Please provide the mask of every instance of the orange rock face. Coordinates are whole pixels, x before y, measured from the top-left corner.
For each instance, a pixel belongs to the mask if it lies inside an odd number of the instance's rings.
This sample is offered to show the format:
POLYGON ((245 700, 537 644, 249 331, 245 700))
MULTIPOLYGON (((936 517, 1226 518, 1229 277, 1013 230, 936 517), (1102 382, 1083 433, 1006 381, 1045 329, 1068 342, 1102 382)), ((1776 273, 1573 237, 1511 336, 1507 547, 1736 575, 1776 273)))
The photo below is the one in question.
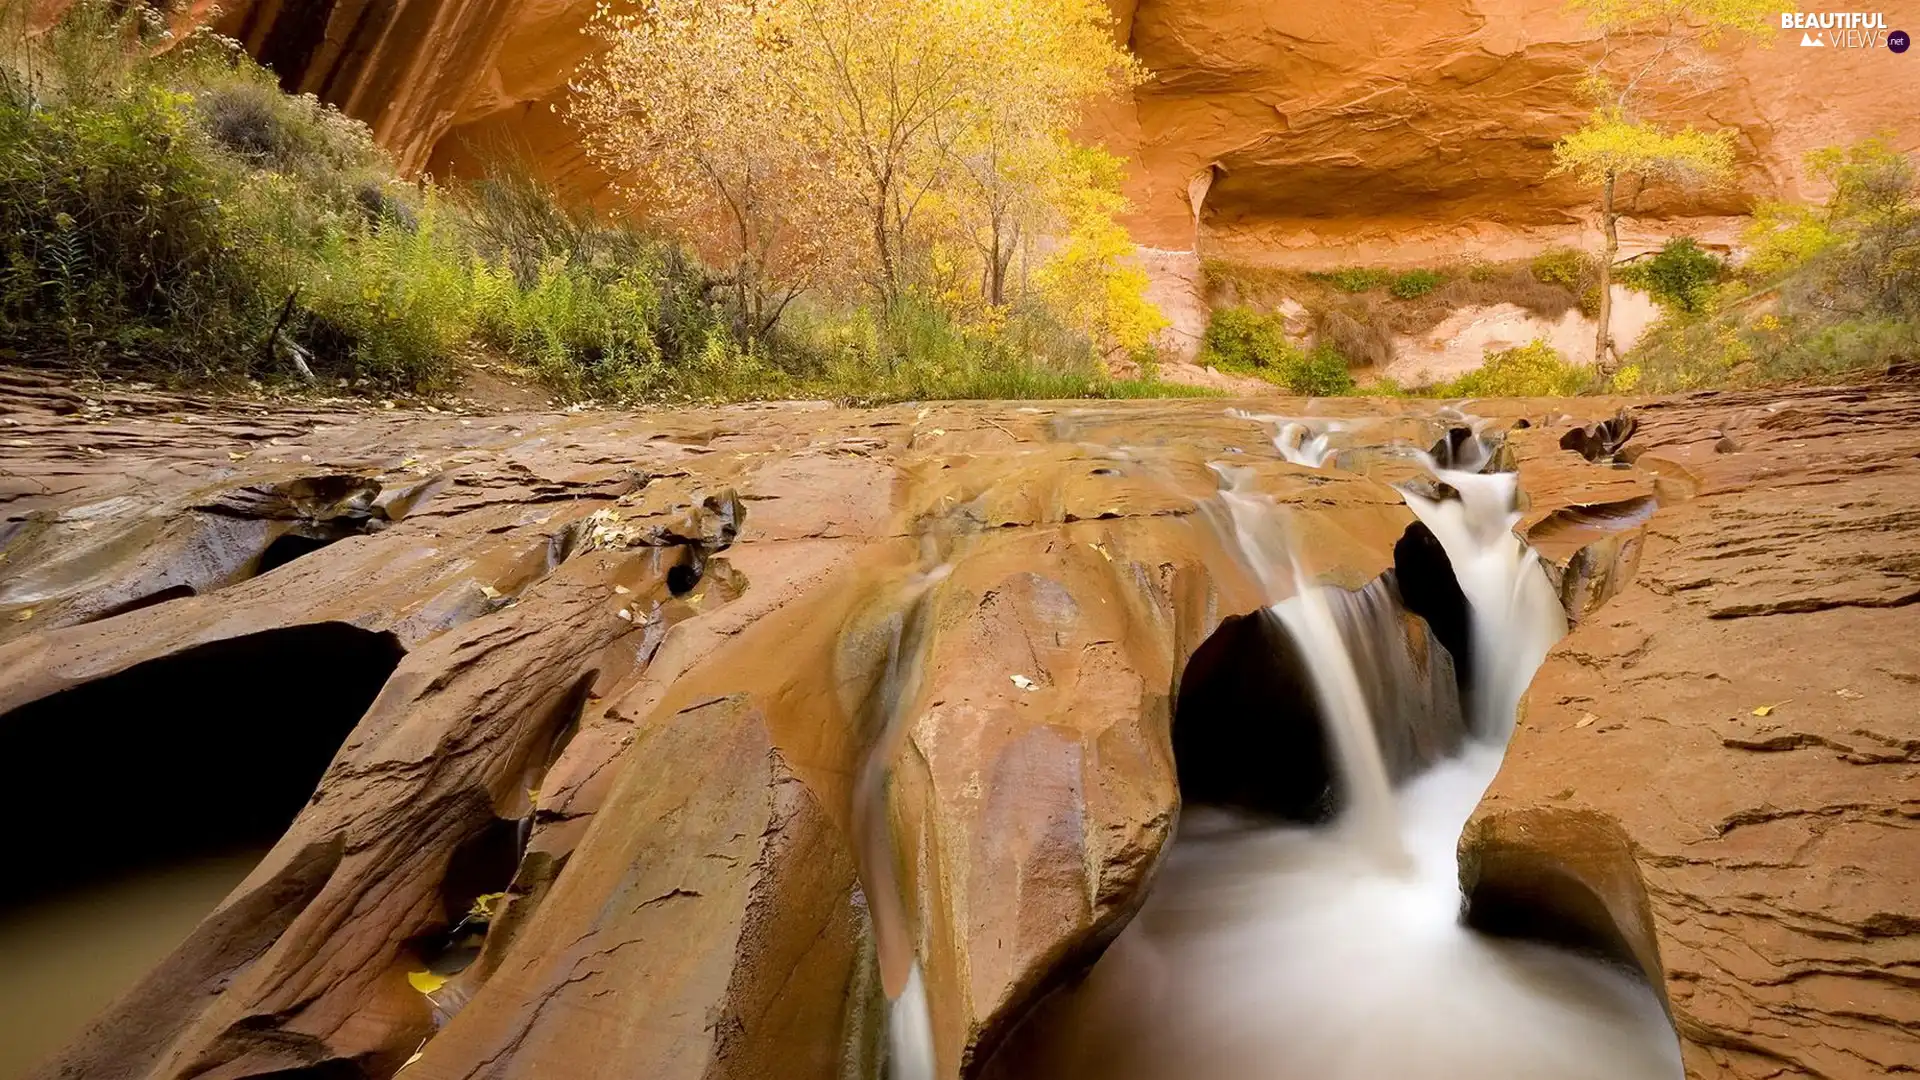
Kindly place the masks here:
MULTIPOLYGON (((1040 1002, 1072 982, 1140 908, 1181 813, 1180 714, 1217 627, 1294 587, 1242 559, 1282 542, 1224 514, 1215 462, 1247 493, 1263 495, 1309 577, 1355 589, 1393 573, 1412 610, 1431 612, 1399 551, 1413 517, 1392 484, 1418 471, 1401 450, 1453 436, 1431 401, 1319 402, 1354 437, 1323 470, 1280 460, 1272 420, 1217 402, 955 403, 845 411, 801 402, 681 411, 483 414, 206 402, 128 391, 78 393, 29 375, 2 374, 0 747, 32 764, 13 784, 34 825, 16 840, 25 885, 76 862, 110 869, 141 845, 220 834, 299 734, 319 751, 306 777, 282 778, 273 850, 166 959, 39 1068, 36 1077, 497 1077, 826 1078, 878 1075, 892 1000, 923 986, 929 1076, 980 1078, 1040 1002)), ((1916 1020, 1916 669, 1920 391, 1908 376, 1851 388, 1694 396, 1644 405, 1635 429, 1602 400, 1481 401, 1529 495, 1523 521, 1577 622, 1534 679, 1509 756, 1461 842, 1471 921, 1605 948, 1648 973, 1674 1018, 1691 1079, 1905 1075, 1920 1067, 1916 1020)), ((1406 617, 1410 687, 1446 685, 1457 624, 1406 617)), ((1304 400, 1242 403, 1298 415, 1304 400)))
MULTIPOLYGON (((1157 77, 1130 100, 1097 110, 1088 130, 1131 159, 1135 239, 1149 247, 1191 251, 1199 202, 1201 243, 1210 253, 1304 264, 1351 262, 1353 243, 1368 243, 1370 259, 1411 262, 1472 248, 1499 257, 1575 236, 1588 224, 1587 195, 1568 180, 1548 180, 1551 141, 1575 127, 1587 110, 1574 88, 1597 45, 1594 35, 1557 0, 1456 0, 1426 5, 1378 0, 1331 6, 1228 0, 1114 0, 1117 28, 1157 77)), ((326 5, 257 0, 229 9, 220 22, 296 90, 315 92, 368 122, 407 170, 469 175, 488 154, 522 152, 558 181, 590 194, 604 187, 563 120, 567 81, 593 45, 580 31, 594 6, 586 0, 334 0, 326 5)), ((1672 233, 1676 217, 1696 232, 1746 210, 1756 198, 1802 195, 1801 157, 1807 150, 1885 130, 1907 149, 1920 145, 1910 101, 1920 86, 1920 61, 1882 49, 1801 48, 1798 31, 1780 30, 1766 44, 1730 47, 1700 84, 1660 88, 1661 105, 1683 119, 1738 128, 1742 170, 1736 185, 1710 193, 1650 192, 1637 232, 1672 233)), ((1879 6, 1890 26, 1920 27, 1920 0, 1892 0, 1879 6)))

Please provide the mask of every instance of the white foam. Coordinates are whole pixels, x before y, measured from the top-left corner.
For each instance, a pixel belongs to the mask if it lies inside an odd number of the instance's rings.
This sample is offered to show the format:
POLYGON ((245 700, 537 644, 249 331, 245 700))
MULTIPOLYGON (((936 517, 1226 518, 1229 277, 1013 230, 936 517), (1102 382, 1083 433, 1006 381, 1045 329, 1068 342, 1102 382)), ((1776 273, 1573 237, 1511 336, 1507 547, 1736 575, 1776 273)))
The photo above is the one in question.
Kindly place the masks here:
MULTIPOLYGON (((1305 585, 1289 551, 1272 503, 1243 491, 1241 473, 1217 465, 1234 538, 1272 596, 1293 585, 1297 595, 1274 608, 1303 654, 1334 739, 1348 810, 1335 828, 1272 827, 1190 807, 1148 901, 1075 993, 1065 997, 1029 1051, 1036 1057, 1026 1075, 1065 1080, 1673 1080, 1682 1074, 1677 1040, 1654 993, 1633 972, 1545 945, 1486 937, 1462 926, 1456 848, 1461 829, 1498 768, 1518 698, 1567 623, 1537 558, 1513 533, 1518 477, 1440 468, 1427 458, 1429 468, 1461 497, 1437 501, 1409 492, 1407 501, 1444 547, 1470 605, 1476 694, 1469 711, 1480 740, 1390 793, 1372 732, 1355 662, 1323 590, 1305 585)), ((1486 448, 1476 443, 1465 456, 1485 462, 1486 448)))
POLYGON ((1500 750, 1478 743, 1403 787, 1396 801, 1400 834, 1413 859, 1413 873, 1393 873, 1333 829, 1245 827, 1219 815, 1190 817, 1145 908, 1103 958, 1055 1027, 1032 1076, 1069 1080, 1672 1080, 1682 1075, 1676 1040, 1652 992, 1626 971, 1544 945, 1487 938, 1460 925, 1455 846, 1458 831, 1499 764, 1500 750))
POLYGON ((911 968, 903 992, 890 1003, 888 1018, 889 1054, 887 1074, 890 1080, 933 1080, 936 1071, 930 1013, 920 966, 916 959, 911 968))

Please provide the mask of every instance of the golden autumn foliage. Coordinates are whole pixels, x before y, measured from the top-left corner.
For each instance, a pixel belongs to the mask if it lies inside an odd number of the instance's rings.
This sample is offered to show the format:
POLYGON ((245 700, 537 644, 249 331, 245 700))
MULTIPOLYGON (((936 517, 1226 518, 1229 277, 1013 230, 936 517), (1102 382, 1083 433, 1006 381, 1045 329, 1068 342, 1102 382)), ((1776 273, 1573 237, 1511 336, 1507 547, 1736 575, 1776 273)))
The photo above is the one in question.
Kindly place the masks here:
POLYGON ((590 27, 609 47, 576 81, 572 116, 592 157, 731 272, 760 333, 772 327, 788 299, 803 289, 862 291, 884 308, 909 297, 988 323, 1013 300, 1070 299, 1065 321, 1130 348, 1142 346, 1154 318, 1141 309, 1144 279, 1127 268, 1116 168, 1068 137, 1084 105, 1140 81, 1145 73, 1114 39, 1106 6, 1099 0, 648 0, 627 14, 603 8, 590 27))
POLYGON ((1573 0, 1572 4, 1601 35, 1602 51, 1581 86, 1597 106, 1586 124, 1554 144, 1555 174, 1568 173, 1599 190, 1603 245, 1600 273, 1595 362, 1609 374, 1616 364, 1610 330, 1610 277, 1618 246, 1617 225, 1628 182, 1634 196, 1650 182, 1712 183, 1731 174, 1735 162, 1731 131, 1670 130, 1640 113, 1649 89, 1657 82, 1699 82, 1713 67, 1704 52, 1732 34, 1763 41, 1779 6, 1774 0, 1573 0))

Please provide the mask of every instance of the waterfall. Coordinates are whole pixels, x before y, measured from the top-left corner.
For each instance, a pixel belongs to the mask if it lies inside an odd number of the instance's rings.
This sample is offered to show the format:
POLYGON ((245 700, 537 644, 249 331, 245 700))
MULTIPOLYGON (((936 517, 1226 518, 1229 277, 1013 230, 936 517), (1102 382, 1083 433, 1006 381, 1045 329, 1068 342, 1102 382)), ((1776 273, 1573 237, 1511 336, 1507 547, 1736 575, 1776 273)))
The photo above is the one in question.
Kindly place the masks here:
MULTIPOLYGON (((1473 649, 1473 696, 1468 704, 1474 733, 1503 743, 1511 732, 1518 702, 1550 647, 1567 631, 1565 614, 1533 551, 1512 532, 1521 516, 1517 508, 1518 473, 1482 473, 1443 467, 1426 455, 1420 456, 1435 479, 1454 489, 1457 499, 1430 498, 1410 488, 1402 491, 1410 509, 1433 533, 1446 553, 1469 605, 1472 639, 1489 647, 1473 649)), ((1483 463, 1488 457, 1483 449, 1472 458, 1483 463)))
POLYGON ((1280 416, 1251 413, 1237 409, 1229 409, 1227 415, 1239 419, 1274 425, 1273 445, 1283 459, 1293 464, 1316 468, 1323 467, 1333 454, 1330 444, 1330 435, 1334 432, 1346 430, 1346 424, 1337 420, 1322 420, 1317 433, 1312 423, 1280 416))
MULTIPOLYGON (((1411 862, 1398 831, 1392 786, 1360 679, 1328 598, 1329 587, 1309 587, 1271 608, 1306 656, 1321 712, 1329 728, 1346 797, 1341 822, 1367 851, 1389 868, 1406 869, 1411 862)), ((1297 562, 1292 568, 1296 582, 1305 580, 1297 562)))
POLYGON ((1315 435, 1306 424, 1291 421, 1281 427, 1275 439, 1275 446, 1284 459, 1294 464, 1317 468, 1322 467, 1330 456, 1329 434, 1327 430, 1315 435))
POLYGON ((1140 914, 1126 928, 1074 993, 1060 996, 1005 1054, 1013 1070, 1002 1074, 1039 1080, 1678 1080, 1679 1045, 1657 997, 1636 973, 1544 944, 1489 938, 1462 925, 1456 846, 1465 821, 1497 771, 1515 707, 1543 656, 1566 630, 1565 618, 1534 554, 1513 533, 1518 491, 1516 474, 1479 474, 1491 456, 1477 438, 1449 448, 1448 465, 1426 459, 1436 479, 1455 493, 1438 497, 1407 491, 1407 503, 1441 543, 1470 606, 1473 701, 1469 703, 1473 739, 1404 737, 1417 718, 1384 712, 1427 698, 1429 719, 1443 712, 1459 725, 1450 686, 1410 685, 1404 617, 1387 606, 1392 590, 1372 587, 1359 595, 1307 583, 1287 541, 1282 511, 1245 487, 1246 472, 1221 466, 1220 509, 1236 546, 1265 589, 1272 609, 1306 663, 1344 794, 1342 816, 1330 828, 1273 823, 1206 806, 1185 806, 1176 840, 1140 914), (1394 789, 1383 742, 1426 769, 1394 789), (1430 708, 1436 692, 1450 696, 1445 710, 1430 708))

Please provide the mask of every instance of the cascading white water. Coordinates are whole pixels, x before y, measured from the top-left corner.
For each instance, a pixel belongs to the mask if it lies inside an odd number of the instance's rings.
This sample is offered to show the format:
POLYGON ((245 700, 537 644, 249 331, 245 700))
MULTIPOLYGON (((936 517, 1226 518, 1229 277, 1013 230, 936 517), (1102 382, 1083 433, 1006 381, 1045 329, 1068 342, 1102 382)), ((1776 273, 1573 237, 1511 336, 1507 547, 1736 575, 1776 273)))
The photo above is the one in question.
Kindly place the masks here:
POLYGON ((1427 455, 1420 456, 1434 477, 1457 491, 1458 499, 1432 499, 1412 490, 1402 491, 1410 509, 1433 533, 1446 553, 1469 605, 1472 639, 1487 645, 1473 649, 1473 695, 1468 703, 1472 729, 1478 736, 1504 742, 1511 732, 1518 701, 1550 648, 1567 630, 1565 616, 1535 554, 1511 531, 1522 515, 1517 509, 1518 479, 1517 473, 1483 473, 1440 467, 1427 455))
POLYGON ((1333 432, 1345 430, 1345 425, 1337 420, 1321 420, 1317 431, 1312 423, 1285 417, 1252 413, 1232 408, 1227 414, 1237 419, 1249 420, 1276 425, 1273 444, 1284 460, 1293 464, 1316 468, 1323 467, 1333 455, 1329 438, 1333 432))
POLYGON ((1284 459, 1292 463, 1317 468, 1323 466, 1332 453, 1329 444, 1329 432, 1325 431, 1316 434, 1304 423, 1292 422, 1283 425, 1276 436, 1275 444, 1284 459))
MULTIPOLYGON (((1437 478, 1461 492, 1459 500, 1423 500, 1414 509, 1444 546, 1474 612, 1477 740, 1394 792, 1386 792, 1378 751, 1354 754, 1339 735, 1347 727, 1373 735, 1360 682, 1393 676, 1367 666, 1386 650, 1350 649, 1323 590, 1309 588, 1274 609, 1304 655, 1337 746, 1348 818, 1378 814, 1403 860, 1381 859, 1377 825, 1325 828, 1277 827, 1202 808, 1187 808, 1177 840, 1146 904, 1075 993, 1060 1000, 1023 1051, 1024 1075, 1073 1080, 1672 1080, 1681 1074, 1677 1041, 1653 992, 1631 972, 1543 944, 1490 938, 1463 927, 1455 848, 1462 826, 1498 768, 1518 697, 1566 623, 1536 559, 1513 535, 1515 478, 1436 469, 1437 478)), ((1246 555, 1274 589, 1272 508, 1234 485, 1236 474, 1223 468, 1223 500, 1246 555)))
MULTIPOLYGON (((1397 826, 1393 790, 1360 681, 1323 587, 1309 587, 1270 608, 1299 646, 1311 672, 1321 711, 1329 726, 1342 780, 1345 807, 1339 822, 1385 870, 1408 870, 1411 861, 1397 826)), ((1305 579, 1296 561, 1292 568, 1296 582, 1305 579)))

